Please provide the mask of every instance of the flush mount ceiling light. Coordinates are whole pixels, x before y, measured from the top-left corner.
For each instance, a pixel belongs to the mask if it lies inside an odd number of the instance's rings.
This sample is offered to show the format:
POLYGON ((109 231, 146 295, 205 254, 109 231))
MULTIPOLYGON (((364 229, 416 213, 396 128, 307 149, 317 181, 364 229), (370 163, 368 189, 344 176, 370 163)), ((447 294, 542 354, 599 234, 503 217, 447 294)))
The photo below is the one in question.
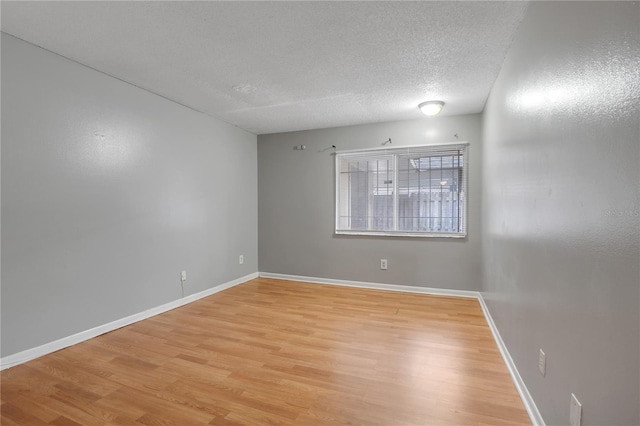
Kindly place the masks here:
POLYGON ((429 116, 433 116, 438 114, 444 106, 444 102, 440 101, 427 101, 419 104, 419 108, 424 115, 429 116))

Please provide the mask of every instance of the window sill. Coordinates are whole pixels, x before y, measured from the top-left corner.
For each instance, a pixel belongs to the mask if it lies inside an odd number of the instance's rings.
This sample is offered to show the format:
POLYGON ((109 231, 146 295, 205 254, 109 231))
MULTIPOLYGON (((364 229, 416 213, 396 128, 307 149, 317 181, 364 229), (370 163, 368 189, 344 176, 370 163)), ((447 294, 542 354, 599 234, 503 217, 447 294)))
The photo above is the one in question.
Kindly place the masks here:
POLYGON ((434 233, 417 233, 394 231, 360 231, 340 230, 336 230, 335 235, 369 236, 388 237, 401 237, 424 238, 467 238, 467 233, 448 233, 444 232, 434 233))

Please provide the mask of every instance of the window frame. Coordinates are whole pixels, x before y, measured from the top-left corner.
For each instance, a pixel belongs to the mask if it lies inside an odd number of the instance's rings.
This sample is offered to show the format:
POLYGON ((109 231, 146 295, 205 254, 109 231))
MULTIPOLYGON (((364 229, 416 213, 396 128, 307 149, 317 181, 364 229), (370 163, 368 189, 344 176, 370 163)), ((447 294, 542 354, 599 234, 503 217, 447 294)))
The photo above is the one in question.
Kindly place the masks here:
POLYGON ((433 238, 466 238, 468 234, 469 170, 469 142, 458 142, 435 144, 409 145, 390 148, 386 147, 350 150, 336 151, 334 165, 335 169, 334 208, 334 235, 340 235, 394 237, 433 238), (391 155, 393 159, 394 176, 393 181, 393 218, 394 228, 397 229, 398 215, 397 207, 398 189, 398 156, 421 152, 420 150, 436 152, 440 149, 449 150, 456 148, 463 151, 462 166, 462 181, 464 197, 464 207, 460 217, 462 223, 460 232, 432 231, 418 232, 391 230, 348 230, 339 228, 340 212, 340 159, 350 156, 354 156, 370 154, 370 157, 391 155))

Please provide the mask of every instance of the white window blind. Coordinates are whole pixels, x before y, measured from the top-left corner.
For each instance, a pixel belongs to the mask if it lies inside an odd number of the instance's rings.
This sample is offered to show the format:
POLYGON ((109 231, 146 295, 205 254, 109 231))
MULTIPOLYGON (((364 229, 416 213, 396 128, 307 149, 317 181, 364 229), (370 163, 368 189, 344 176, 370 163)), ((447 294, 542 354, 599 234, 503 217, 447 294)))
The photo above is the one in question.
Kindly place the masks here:
POLYGON ((434 145, 337 152, 336 157, 336 220, 335 233, 340 234, 458 237, 466 237, 467 209, 467 143, 434 145))

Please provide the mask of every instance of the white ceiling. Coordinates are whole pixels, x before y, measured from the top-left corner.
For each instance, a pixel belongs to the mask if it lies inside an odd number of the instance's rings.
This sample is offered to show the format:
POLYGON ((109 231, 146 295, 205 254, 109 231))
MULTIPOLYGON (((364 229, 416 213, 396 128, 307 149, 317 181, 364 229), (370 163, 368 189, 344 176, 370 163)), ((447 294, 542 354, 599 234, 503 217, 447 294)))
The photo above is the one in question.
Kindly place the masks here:
POLYGON ((441 115, 455 115, 481 112, 526 8, 526 2, 189 2, 92 2, 2 2, 1 21, 3 31, 135 85, 257 134, 419 118, 418 103, 436 98, 447 102, 441 115))

